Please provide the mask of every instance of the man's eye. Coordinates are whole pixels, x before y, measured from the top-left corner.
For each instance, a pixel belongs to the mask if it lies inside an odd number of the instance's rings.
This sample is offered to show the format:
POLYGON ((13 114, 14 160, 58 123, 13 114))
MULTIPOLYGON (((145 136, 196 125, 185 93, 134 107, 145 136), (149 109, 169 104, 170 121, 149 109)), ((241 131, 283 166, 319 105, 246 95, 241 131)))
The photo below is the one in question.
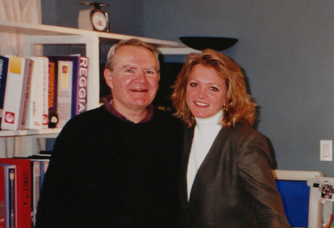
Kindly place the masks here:
POLYGON ((154 71, 146 71, 147 74, 154 74, 154 71))
POLYGON ((133 71, 134 70, 128 69, 124 72, 132 73, 133 71))

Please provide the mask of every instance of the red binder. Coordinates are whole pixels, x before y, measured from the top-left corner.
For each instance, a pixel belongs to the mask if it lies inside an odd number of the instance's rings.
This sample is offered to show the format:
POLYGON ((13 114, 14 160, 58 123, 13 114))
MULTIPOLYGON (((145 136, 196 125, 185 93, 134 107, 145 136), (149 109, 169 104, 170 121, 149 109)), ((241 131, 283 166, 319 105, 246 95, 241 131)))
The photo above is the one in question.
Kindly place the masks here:
POLYGON ((17 227, 22 228, 31 228, 32 224, 32 219, 31 214, 32 216, 31 197, 31 164, 30 159, 3 158, 0 158, 0 164, 11 164, 16 165, 16 182, 17 190, 16 188, 17 198, 16 212, 17 220, 17 227))

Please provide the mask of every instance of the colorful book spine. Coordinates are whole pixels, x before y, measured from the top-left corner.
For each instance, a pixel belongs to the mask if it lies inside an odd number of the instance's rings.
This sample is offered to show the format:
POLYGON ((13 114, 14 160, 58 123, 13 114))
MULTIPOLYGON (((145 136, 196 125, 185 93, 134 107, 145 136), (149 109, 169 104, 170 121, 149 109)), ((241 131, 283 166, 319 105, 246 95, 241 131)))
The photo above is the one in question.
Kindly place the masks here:
POLYGON ((40 191, 41 191, 43 184, 46 172, 48 168, 49 163, 49 159, 44 159, 46 160, 42 160, 40 161, 41 171, 41 178, 40 191))
POLYGON ((25 128, 25 119, 27 108, 28 97, 30 85, 30 81, 31 69, 32 62, 30 59, 22 58, 14 56, 5 56, 9 58, 9 62, 5 95, 3 111, 3 116, 1 124, 2 129, 15 130, 20 130, 25 128))
POLYGON ((25 60, 25 64, 23 81, 22 88, 21 101, 19 109, 20 109, 19 114, 19 118, 20 122, 19 123, 18 130, 21 130, 26 129, 26 118, 28 106, 28 100, 30 91, 31 81, 31 72, 33 65, 33 63, 31 59, 26 58, 25 60))
POLYGON ((5 167, 0 165, 0 228, 6 228, 6 220, 7 222, 6 215, 6 198, 7 200, 6 193, 6 180, 5 175, 6 177, 5 171, 5 167))
POLYGON ((71 117, 72 90, 73 70, 74 66, 72 61, 65 61, 61 60, 59 61, 58 62, 58 85, 57 108, 59 120, 58 125, 58 127, 63 127, 66 123, 71 117))
POLYGON ((41 174, 41 170, 40 161, 33 160, 31 161, 32 173, 32 206, 33 216, 32 220, 33 226, 35 225, 36 221, 36 217, 38 201, 39 201, 41 183, 40 182, 41 174))
POLYGON ((57 93, 58 95, 57 88, 58 88, 57 83, 57 60, 51 57, 49 57, 49 81, 48 100, 49 120, 49 128, 53 128, 57 127, 58 120, 57 107, 57 93))
POLYGON ((0 164, 0 184, 1 190, 0 195, 1 199, 4 195, 4 200, 1 200, 2 204, 1 208, 0 221, 0 228, 8 228, 17 227, 16 224, 17 224, 16 207, 16 166, 14 165, 8 165, 0 164))
POLYGON ((74 74, 73 81, 73 87, 72 108, 72 114, 71 116, 73 117, 82 113, 86 111, 87 99, 87 95, 88 65, 88 58, 86 57, 82 57, 81 55, 80 60, 80 62, 78 72, 77 74, 74 74))
POLYGON ((49 102, 48 96, 49 90, 49 61, 47 57, 43 57, 43 96, 42 121, 42 127, 43 129, 48 128, 49 112, 48 102, 49 102))
POLYGON ((0 164, 10 164, 16 166, 16 180, 14 184, 16 184, 16 208, 15 212, 16 218, 16 227, 21 228, 31 228, 32 223, 32 219, 31 217, 32 213, 31 200, 32 199, 31 194, 31 163, 30 159, 3 158, 0 158, 0 164))
POLYGON ((4 101, 5 94, 5 90, 7 78, 8 68, 9 60, 7 57, 3 56, 0 55, 0 123, 3 116, 3 112, 2 114, 4 101))
POLYGON ((31 57, 33 64, 31 76, 31 83, 29 96, 28 101, 27 113, 26 118, 26 129, 42 129, 43 104, 43 82, 44 78, 43 71, 43 57, 31 57))

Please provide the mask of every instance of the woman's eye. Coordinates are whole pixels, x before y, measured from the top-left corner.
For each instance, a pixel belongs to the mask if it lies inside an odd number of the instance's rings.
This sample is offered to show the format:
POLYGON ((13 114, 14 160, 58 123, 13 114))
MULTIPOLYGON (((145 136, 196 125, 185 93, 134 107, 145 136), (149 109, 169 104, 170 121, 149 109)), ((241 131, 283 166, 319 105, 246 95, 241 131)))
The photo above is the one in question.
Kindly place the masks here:
POLYGON ((193 82, 191 83, 190 84, 191 87, 196 87, 197 85, 198 84, 193 82))
POLYGON ((219 91, 218 88, 214 87, 210 87, 211 90, 214 91, 219 91))

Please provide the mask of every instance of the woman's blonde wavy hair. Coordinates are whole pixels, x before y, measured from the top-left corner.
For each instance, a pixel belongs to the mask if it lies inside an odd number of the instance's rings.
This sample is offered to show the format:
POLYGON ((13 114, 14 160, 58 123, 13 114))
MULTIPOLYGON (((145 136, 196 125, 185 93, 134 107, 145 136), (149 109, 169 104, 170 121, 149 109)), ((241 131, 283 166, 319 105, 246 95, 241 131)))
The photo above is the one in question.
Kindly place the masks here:
POLYGON ((184 65, 173 86, 174 90, 171 96, 176 111, 175 116, 182 119, 186 126, 190 127, 195 124, 195 120, 186 103, 186 91, 189 75, 192 69, 195 65, 200 64, 206 67, 213 67, 221 78, 225 79, 227 92, 226 95, 226 102, 224 106, 224 112, 222 121, 220 124, 225 128, 230 128, 233 124, 234 128, 238 122, 242 122, 249 126, 252 126, 256 118, 255 113, 256 105, 252 100, 250 96, 247 92, 243 74, 239 66, 228 57, 211 49, 207 49, 202 52, 203 53, 197 54, 192 53, 187 55, 184 65))

